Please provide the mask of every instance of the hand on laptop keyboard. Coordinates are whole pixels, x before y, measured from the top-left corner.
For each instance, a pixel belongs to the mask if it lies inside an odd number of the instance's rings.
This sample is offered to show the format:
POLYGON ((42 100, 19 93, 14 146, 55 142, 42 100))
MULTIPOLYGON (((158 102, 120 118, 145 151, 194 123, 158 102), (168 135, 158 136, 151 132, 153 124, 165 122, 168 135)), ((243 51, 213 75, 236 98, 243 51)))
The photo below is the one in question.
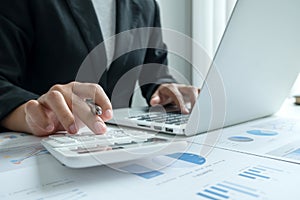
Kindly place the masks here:
POLYGON ((173 84, 164 84, 160 85, 153 95, 150 102, 151 106, 154 106, 160 104, 160 105, 164 105, 173 104, 177 106, 183 114, 188 114, 189 112, 189 108, 186 107, 186 104, 190 103, 191 107, 190 110, 191 108, 192 109, 201 90, 197 88, 192 86, 177 84, 171 83, 173 84))

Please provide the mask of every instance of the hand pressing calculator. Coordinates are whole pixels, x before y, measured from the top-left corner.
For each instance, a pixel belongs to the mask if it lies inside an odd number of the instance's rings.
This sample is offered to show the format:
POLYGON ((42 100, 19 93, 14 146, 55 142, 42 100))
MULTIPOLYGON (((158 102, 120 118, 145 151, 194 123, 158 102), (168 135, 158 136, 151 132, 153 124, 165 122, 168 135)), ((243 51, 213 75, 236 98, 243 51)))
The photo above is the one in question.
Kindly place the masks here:
POLYGON ((91 132, 85 132, 73 135, 69 134, 64 134, 52 135, 46 138, 41 141, 44 147, 58 160, 65 165, 72 168, 80 168, 96 166, 121 162, 142 158, 174 153, 182 151, 187 147, 187 142, 183 141, 174 141, 138 130, 132 130, 112 129, 103 135, 96 135, 91 132))

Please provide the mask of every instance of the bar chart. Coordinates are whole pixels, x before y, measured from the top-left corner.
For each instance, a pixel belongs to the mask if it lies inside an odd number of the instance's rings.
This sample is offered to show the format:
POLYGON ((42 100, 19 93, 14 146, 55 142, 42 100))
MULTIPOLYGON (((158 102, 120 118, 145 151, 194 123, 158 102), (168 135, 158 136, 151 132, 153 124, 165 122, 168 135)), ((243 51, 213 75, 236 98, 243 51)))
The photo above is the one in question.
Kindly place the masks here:
POLYGON ((206 199, 214 200, 223 199, 235 199, 233 198, 240 199, 244 199, 249 198, 256 199, 260 197, 261 196, 258 190, 255 189, 241 184, 228 181, 225 181, 209 186, 203 189, 201 192, 197 193, 198 196, 203 198, 206 199))
MULTIPOLYGON (((271 169, 269 168, 263 167, 259 166, 261 167, 252 167, 245 170, 240 173, 239 172, 239 176, 246 178, 253 179, 268 179, 272 178, 268 175, 265 174, 271 169)), ((273 171, 276 169, 271 170, 273 171)), ((277 169, 276 170, 277 172, 277 169)))
POLYGON ((196 195, 200 197, 200 199, 208 199, 212 200, 223 199, 265 199, 266 191, 263 190, 270 184, 276 182, 277 178, 287 173, 283 170, 263 165, 257 165, 255 166, 247 167, 241 170, 234 176, 229 180, 220 181, 206 186, 200 191, 196 195), (251 187, 248 186, 251 185, 251 187))

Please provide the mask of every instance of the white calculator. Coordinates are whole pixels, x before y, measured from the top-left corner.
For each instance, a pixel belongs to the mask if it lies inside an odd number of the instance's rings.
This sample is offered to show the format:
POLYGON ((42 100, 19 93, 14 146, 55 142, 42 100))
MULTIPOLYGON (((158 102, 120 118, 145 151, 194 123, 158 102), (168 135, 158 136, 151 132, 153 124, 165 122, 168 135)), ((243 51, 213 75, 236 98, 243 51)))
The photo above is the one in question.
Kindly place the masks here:
POLYGON ((121 162, 142 158, 168 154, 184 151, 187 146, 187 142, 183 141, 174 141, 139 130, 132 130, 112 129, 103 135, 96 135, 91 132, 85 132, 73 135, 69 134, 62 134, 52 135, 42 140, 41 142, 46 149, 58 160, 65 165, 72 168, 80 168, 104 165, 121 162))

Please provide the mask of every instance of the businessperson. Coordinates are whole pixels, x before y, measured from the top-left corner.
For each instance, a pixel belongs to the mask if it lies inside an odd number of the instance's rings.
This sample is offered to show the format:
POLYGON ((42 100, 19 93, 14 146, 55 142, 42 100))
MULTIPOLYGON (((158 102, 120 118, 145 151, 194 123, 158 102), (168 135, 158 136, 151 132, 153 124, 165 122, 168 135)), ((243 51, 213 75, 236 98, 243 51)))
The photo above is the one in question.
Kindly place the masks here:
POLYGON ((154 42, 158 48, 148 48, 133 50, 114 59, 114 53, 126 45, 126 41, 115 40, 105 45, 105 52, 98 66, 103 72, 97 81, 81 80, 76 79, 80 67, 89 54, 94 49, 106 39, 116 34, 138 28, 154 27, 161 28, 158 4, 153 0, 16 0, 1 0, 0 5, 0 112, 1 131, 11 130, 31 133, 38 136, 44 136, 52 134, 58 131, 67 131, 73 134, 78 131, 82 122, 98 135, 106 132, 105 122, 113 117, 113 108, 130 106, 132 100, 124 101, 111 101, 113 90, 119 79, 129 71, 138 66, 143 66, 134 70, 132 77, 125 85, 126 91, 118 94, 118 99, 123 99, 122 95, 134 92, 135 82, 139 81, 142 93, 149 105, 164 105, 172 103, 178 106, 184 114, 189 112, 184 105, 184 97, 188 95, 189 101, 193 104, 199 92, 197 88, 191 86, 178 84, 170 74, 167 65, 167 53, 160 31, 154 31, 146 35, 133 37, 135 41, 154 42), (92 114, 84 100, 91 97, 102 109, 102 114, 98 116, 92 114), (141 84, 142 79, 152 80, 146 84, 141 84), (112 63, 107 67, 108 62, 112 63))

